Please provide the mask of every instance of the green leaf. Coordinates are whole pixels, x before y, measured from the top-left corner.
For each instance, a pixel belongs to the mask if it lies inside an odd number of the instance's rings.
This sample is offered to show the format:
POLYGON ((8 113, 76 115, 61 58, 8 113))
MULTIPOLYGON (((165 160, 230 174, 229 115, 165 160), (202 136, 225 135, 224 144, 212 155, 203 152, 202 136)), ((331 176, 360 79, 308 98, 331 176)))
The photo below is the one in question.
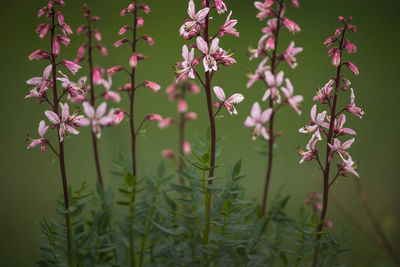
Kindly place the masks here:
POLYGON ((128 173, 125 173, 125 176, 124 181, 127 186, 133 188, 134 186, 135 177, 130 172, 126 172, 128 173))

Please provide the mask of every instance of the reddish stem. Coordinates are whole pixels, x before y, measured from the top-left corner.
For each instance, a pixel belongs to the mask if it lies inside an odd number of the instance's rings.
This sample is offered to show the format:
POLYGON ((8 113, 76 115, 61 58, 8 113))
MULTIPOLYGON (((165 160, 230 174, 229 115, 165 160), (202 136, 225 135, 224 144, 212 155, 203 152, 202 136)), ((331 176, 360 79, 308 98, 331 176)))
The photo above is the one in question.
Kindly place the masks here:
MULTIPOLYGON (((334 98, 333 103, 331 107, 331 115, 329 129, 327 138, 326 153, 326 162, 324 170, 323 200, 323 207, 320 218, 319 224, 317 228, 317 233, 314 248, 314 254, 312 266, 314 267, 317 266, 319 249, 319 241, 321 238, 321 232, 323 228, 326 217, 328 205, 329 189, 329 182, 331 162, 330 161, 331 147, 330 149, 329 144, 332 144, 334 131, 334 124, 336 116, 336 109, 341 78, 341 68, 342 66, 341 61, 337 68, 337 72, 335 82, 334 98)), ((342 59, 343 46, 345 33, 347 28, 346 24, 343 30, 339 47, 340 51, 340 58, 342 59)))
MULTIPOLYGON (((269 151, 266 176, 264 189, 262 201, 262 215, 265 216, 267 205, 267 199, 272 170, 273 158, 273 148, 275 139, 274 128, 274 119, 276 111, 274 109, 270 117, 269 128, 269 133, 270 137, 269 142, 269 151)), ((274 34, 275 40, 275 48, 273 52, 271 59, 271 72, 274 76, 279 62, 277 62, 277 50, 279 34, 280 29, 281 25, 281 15, 283 8, 283 0, 280 0, 279 4, 279 8, 277 17, 278 21, 277 28, 274 34)), ((269 105, 273 110, 274 106, 273 99, 271 93, 269 100, 269 105)))
MULTIPOLYGON (((72 267, 72 248, 71 227, 69 209, 69 197, 65 163, 64 148, 64 144, 61 140, 59 133, 60 126, 57 124, 57 134, 59 146, 59 150, 58 154, 60 170, 61 174, 63 191, 64 202, 65 214, 66 230, 67 240, 67 252, 68 264, 72 267)), ((51 23, 52 21, 51 29, 51 53, 52 75, 53 99, 53 110, 59 117, 59 102, 57 90, 57 83, 56 79, 57 75, 56 62, 56 56, 53 50, 53 45, 55 34, 55 26, 56 28, 55 19, 55 9, 53 4, 51 15, 51 23)))
MULTIPOLYGON (((134 235, 134 231, 133 227, 134 223, 134 205, 136 194, 136 187, 137 181, 136 174, 137 176, 136 157, 136 138, 134 118, 135 89, 135 67, 132 67, 131 76, 131 90, 129 95, 130 97, 130 112, 129 116, 131 139, 131 144, 132 166, 133 181, 131 203, 129 209, 130 214, 129 221, 129 243, 130 265, 135 267, 134 235)), ((137 25, 137 0, 132 0, 135 7, 133 17, 133 23, 132 50, 132 54, 136 52, 136 47, 137 25)))
MULTIPOLYGON (((90 78, 90 103, 93 108, 95 108, 95 99, 96 99, 95 95, 93 77, 93 68, 92 47, 92 37, 91 22, 89 17, 88 20, 88 57, 90 78)), ((104 190, 104 186, 102 176, 98 152, 97 138, 94 132, 91 130, 92 141, 93 147, 94 156, 96 169, 98 180, 101 186, 102 190, 104 190)))

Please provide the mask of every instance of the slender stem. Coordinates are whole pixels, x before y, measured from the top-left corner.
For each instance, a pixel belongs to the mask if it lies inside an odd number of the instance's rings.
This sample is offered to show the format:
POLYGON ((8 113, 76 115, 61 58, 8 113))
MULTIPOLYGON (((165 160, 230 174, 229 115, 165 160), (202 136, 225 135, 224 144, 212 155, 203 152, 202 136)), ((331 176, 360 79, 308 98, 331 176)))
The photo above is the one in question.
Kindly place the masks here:
MULTIPOLYGON (((334 98, 333 103, 331 107, 331 115, 329 129, 327 138, 326 153, 326 162, 324 170, 323 199, 323 208, 321 213, 320 220, 319 224, 317 228, 317 233, 314 248, 314 253, 312 266, 316 267, 318 262, 319 246, 319 241, 321 238, 321 233, 319 233, 323 230, 324 222, 326 217, 328 205, 329 188, 330 188, 329 184, 330 170, 331 164, 330 159, 331 149, 328 144, 332 144, 334 130, 334 124, 336 116, 336 109, 341 78, 341 71, 342 63, 337 68, 337 72, 335 82, 334 98)), ((347 27, 346 28, 346 24, 343 30, 339 47, 340 51, 340 58, 342 59, 343 44, 345 39, 344 38, 347 27)))
POLYGON ((358 192, 360 198, 363 206, 378 237, 379 237, 381 246, 388 254, 396 264, 400 265, 400 256, 396 253, 395 252, 393 248, 389 242, 378 220, 372 211, 368 203, 365 195, 362 190, 361 184, 358 180, 356 183, 357 184, 358 192))
MULTIPOLYGON (((267 205, 267 199, 272 170, 273 158, 273 148, 275 139, 274 128, 274 118, 277 111, 273 111, 270 118, 269 127, 269 136, 270 136, 268 144, 269 148, 269 152, 267 165, 267 169, 265 181, 265 185, 263 194, 262 203, 262 215, 265 216, 267 205)), ((271 71, 272 75, 275 75, 277 64, 277 49, 281 24, 281 15, 283 8, 283 0, 280 0, 279 4, 279 8, 277 16, 278 21, 276 30, 274 33, 275 49, 273 50, 273 54, 271 58, 271 71)), ((271 93, 269 100, 269 104, 270 108, 274 109, 274 101, 271 93)))
MULTIPOLYGON (((180 115, 179 124, 179 153, 180 155, 178 165, 178 170, 182 172, 184 168, 184 162, 183 158, 184 152, 185 130, 185 124, 186 120, 185 113, 181 111, 180 115)), ((182 84, 180 98, 180 100, 185 100, 185 84, 182 84)), ((185 185, 185 181, 183 177, 179 177, 180 183, 181 185, 185 185)), ((184 208, 187 208, 186 204, 184 208)))
POLYGON ((141 122, 136 130, 135 134, 136 138, 140 132, 140 131, 144 124, 147 120, 149 118, 145 117, 141 122))
MULTIPOLYGON (((212 102, 211 88, 212 76, 209 72, 205 72, 205 87, 208 112, 210 124, 211 136, 210 159, 210 168, 209 172, 208 177, 214 177, 215 164, 216 138, 216 134, 215 119, 213 115, 214 113, 212 102)), ((203 240, 206 245, 209 239, 209 234, 211 215, 211 196, 209 190, 206 190, 205 195, 205 207, 206 211, 205 226, 205 235, 203 240)), ((208 13, 205 19, 204 35, 204 39, 208 45, 210 44, 209 33, 209 22, 210 18, 208 13)), ((206 0, 206 7, 210 7, 210 0, 206 0)), ((214 182, 209 179, 208 184, 210 185, 214 182)))
MULTIPOLYGON (((92 35, 91 22, 89 17, 88 19, 88 54, 89 70, 90 76, 89 74, 90 86, 90 103, 93 108, 94 108, 95 104, 95 93, 94 89, 93 72, 93 68, 92 47, 92 35)), ((95 161, 95 164, 98 180, 101 186, 101 189, 104 190, 104 186, 102 176, 100 164, 99 159, 97 140, 96 134, 92 131, 91 132, 92 140, 94 157, 95 161)))
MULTIPOLYGON (((133 189, 130 207, 130 212, 129 235, 129 239, 130 249, 129 247, 130 255, 130 265, 135 266, 134 236, 134 230, 133 226, 134 224, 134 205, 136 193, 137 172, 136 161, 136 137, 134 119, 134 114, 135 92, 135 68, 132 68, 131 73, 131 90, 129 95, 130 97, 130 114, 129 119, 130 123, 131 143, 132 164, 133 184, 133 189)), ((135 7, 133 15, 133 24, 132 49, 132 53, 136 53, 136 47, 137 25, 137 0, 133 0, 134 5, 135 7)))
MULTIPOLYGON (((69 266, 73 266, 72 251, 72 245, 71 228, 69 208, 69 198, 67 180, 65 164, 64 151, 64 144, 61 140, 59 133, 59 125, 57 125, 57 135, 59 143, 59 162, 62 181, 64 201, 65 215, 67 242, 67 254, 68 262, 69 266)), ((51 15, 51 19, 52 23, 51 28, 51 54, 52 74, 53 96, 53 111, 59 116, 59 110, 58 108, 59 104, 59 100, 57 94, 57 84, 56 79, 57 75, 56 64, 56 56, 53 50, 53 43, 55 35, 55 9, 53 4, 51 15)))

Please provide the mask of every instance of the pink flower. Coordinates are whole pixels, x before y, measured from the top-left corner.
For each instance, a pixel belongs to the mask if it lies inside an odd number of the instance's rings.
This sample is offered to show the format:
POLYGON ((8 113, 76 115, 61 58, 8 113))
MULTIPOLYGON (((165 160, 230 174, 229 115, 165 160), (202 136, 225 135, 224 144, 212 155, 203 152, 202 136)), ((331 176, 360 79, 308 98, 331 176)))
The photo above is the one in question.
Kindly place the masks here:
POLYGON ((293 70, 297 65, 297 61, 295 57, 298 53, 302 52, 303 48, 299 47, 294 47, 296 42, 292 41, 289 46, 283 54, 283 56, 285 60, 290 66, 293 70))
POLYGON ((53 39, 53 47, 52 45, 53 52, 56 57, 58 57, 60 53, 60 46, 57 38, 55 36, 53 39))
POLYGON ((110 122, 108 125, 108 126, 112 126, 119 125, 123 119, 125 115, 125 112, 121 110, 117 109, 110 109, 108 115, 107 113, 107 117, 111 117, 110 122))
POLYGON ((37 50, 31 53, 28 57, 28 59, 32 61, 33 60, 37 60, 46 59, 50 58, 50 55, 42 50, 40 49, 38 50, 37 50))
POLYGON ((337 68, 340 65, 341 61, 341 51, 338 49, 337 48, 334 52, 332 59, 332 65, 336 66, 337 68))
POLYGON ((224 25, 219 28, 219 34, 222 36, 226 35, 224 34, 229 34, 234 36, 239 37, 239 32, 234 28, 238 21, 236 20, 231 20, 230 18, 232 14, 232 11, 230 11, 230 12, 224 24, 224 25))
POLYGON ((69 111, 69 107, 67 103, 64 104, 60 103, 61 109, 62 109, 61 116, 60 118, 55 112, 51 111, 45 111, 45 114, 49 121, 55 125, 59 125, 59 132, 60 142, 63 142, 64 138, 67 134, 68 133, 76 135, 79 134, 79 131, 75 129, 75 126, 79 125, 79 120, 82 119, 82 116, 77 116, 76 114, 70 115, 69 111))
POLYGON ((108 53, 107 48, 100 44, 96 45, 96 47, 104 57, 107 56, 108 53))
POLYGON ((56 37, 59 42, 66 47, 68 47, 70 44, 70 39, 68 37, 61 35, 57 35, 56 37))
POLYGON ((168 127, 173 123, 173 119, 171 118, 164 118, 166 119, 162 119, 158 121, 158 126, 160 129, 164 129, 168 127))
POLYGON ((271 8, 272 4, 276 1, 267 0, 263 3, 258 1, 254 3, 255 7, 260 11, 257 15, 257 19, 258 17, 261 21, 269 16, 273 16, 274 15, 274 11, 271 8))
POLYGON ((294 22, 285 17, 283 19, 283 23, 286 28, 292 33, 300 32, 300 27, 294 22))
POLYGON ((149 81, 144 81, 143 86, 149 88, 155 92, 159 91, 161 87, 156 83, 149 81))
POLYGON ((351 88, 350 104, 346 107, 346 111, 347 111, 359 117, 359 118, 363 118, 361 117, 366 113, 359 107, 357 107, 354 100, 355 100, 354 90, 351 88))
POLYGON ((268 59, 267 57, 260 62, 256 71, 254 74, 250 74, 249 77, 250 78, 248 82, 246 87, 249 88, 257 81, 263 79, 263 76, 264 72, 270 69, 270 66, 266 65, 268 59))
POLYGON ((265 101, 271 97, 275 102, 280 103, 280 99, 281 99, 279 92, 277 88, 282 84, 284 75, 283 71, 280 71, 275 77, 270 70, 269 72, 269 70, 264 73, 265 77, 265 81, 268 85, 269 87, 266 91, 261 101, 265 101))
POLYGON ((302 133, 308 134, 313 132, 316 131, 315 134, 316 137, 320 140, 322 140, 322 138, 320 134, 320 130, 319 130, 322 126, 326 116, 326 113, 328 112, 324 111, 322 112, 317 115, 317 105, 314 105, 312 108, 310 113, 311 119, 308 125, 305 126, 299 129, 299 132, 302 133))
POLYGON ((185 39, 189 39, 199 35, 201 26, 204 22, 205 17, 207 16, 209 12, 209 8, 207 7, 202 9, 198 12, 196 14, 195 9, 195 5, 193 1, 194 0, 190 0, 188 5, 188 9, 187 12, 189 16, 191 19, 186 20, 186 22, 181 26, 180 31, 180 35, 183 35, 185 39))
POLYGON ((39 38, 44 39, 47 34, 49 31, 51 27, 51 25, 47 24, 41 24, 37 27, 36 32, 37 33, 39 34, 39 38))
POLYGON ((148 45, 152 46, 153 44, 154 46, 154 42, 153 38, 147 35, 144 35, 140 37, 148 43, 148 45))
POLYGON ((133 53, 130 59, 129 64, 131 68, 136 68, 138 61, 138 59, 136 53, 133 53))
POLYGON ((135 9, 135 5, 133 3, 129 5, 128 8, 124 8, 120 13, 120 16, 124 16, 129 13, 131 12, 135 9))
POLYGON ((254 127, 254 129, 252 135, 252 140, 256 140, 257 137, 261 135, 267 140, 270 138, 267 130, 264 125, 270 118, 273 110, 270 108, 262 112, 260 106, 258 102, 255 102, 252 107, 250 114, 246 119, 244 124, 246 128, 254 127))
POLYGON ((114 47, 118 48, 119 47, 126 43, 127 43, 131 42, 126 38, 123 38, 119 40, 114 43, 114 47))
POLYGON ((318 151, 315 146, 318 140, 317 138, 311 138, 311 139, 307 145, 306 147, 307 151, 304 151, 300 148, 298 151, 299 155, 302 156, 302 160, 301 158, 300 163, 301 165, 305 160, 307 161, 311 161, 318 152, 318 151))
POLYGON ((112 75, 122 70, 124 70, 124 67, 120 66, 116 66, 109 68, 107 71, 108 75, 112 75))
POLYGON ((78 49, 77 53, 77 57, 78 61, 81 61, 84 57, 85 52, 87 47, 87 43, 83 43, 78 49))
POLYGON ((161 152, 162 157, 166 160, 171 159, 173 159, 175 156, 174 152, 170 149, 166 149, 161 152))
POLYGON ((215 1, 215 5, 218 13, 220 14, 226 12, 227 10, 226 4, 221 0, 215 0, 214 3, 215 1))
MULTIPOLYGON (((339 39, 335 36, 330 36, 332 37, 329 37, 325 40, 324 45, 328 47, 332 45, 332 44, 338 40, 339 39)), ((335 34, 336 36, 336 33, 335 34)))
POLYGON ((193 120, 197 119, 197 114, 194 112, 189 112, 186 116, 186 120, 193 120))
POLYGON ((65 23, 61 25, 61 29, 64 35, 71 35, 73 32, 71 28, 68 24, 65 23))
POLYGON ((65 66, 74 76, 77 72, 81 67, 81 66, 71 61, 66 60, 62 60, 64 61, 61 61, 61 64, 65 66))
POLYGON ((317 95, 313 97, 312 101, 321 101, 322 104, 325 104, 327 100, 333 97, 333 95, 330 95, 333 89, 332 85, 334 81, 333 78, 326 83, 324 87, 322 87, 318 92, 317 90, 317 95))
POLYGON ((225 94, 222 88, 219 87, 215 85, 213 89, 216 96, 221 102, 217 102, 214 106, 218 107, 223 104, 230 114, 238 114, 238 113, 235 107, 236 105, 244 100, 244 96, 241 94, 237 94, 239 93, 234 94, 227 99, 225 99, 225 94))
POLYGON ((216 38, 213 39, 211 44, 210 49, 208 49, 208 45, 206 41, 201 37, 197 37, 197 45, 198 49, 202 52, 204 56, 203 63, 205 70, 205 72, 210 72, 219 70, 218 69, 217 62, 215 58, 215 54, 218 52, 219 48, 219 40, 220 39, 216 38))
POLYGON ((116 92, 110 90, 111 88, 112 83, 112 79, 111 76, 109 76, 107 81, 103 79, 102 80, 102 85, 104 86, 105 90, 103 94, 105 100, 109 100, 110 99, 114 101, 115 103, 119 103, 121 99, 120 95, 116 92))
POLYGON ((100 67, 96 66, 93 70, 93 76, 92 74, 93 81, 95 85, 99 85, 102 84, 103 80, 104 69, 100 67))
POLYGON ((352 53, 356 53, 357 49, 357 47, 347 39, 345 41, 345 47, 348 53, 350 54, 352 53))
POLYGON ((81 25, 77 28, 76 33, 78 35, 82 34, 86 28, 86 25, 84 24, 82 25, 81 25))
POLYGON ((140 16, 137 20, 137 26, 138 28, 142 28, 144 25, 144 19, 141 17, 140 16))
POLYGON ((355 140, 355 138, 350 139, 346 141, 342 144, 341 143, 336 137, 334 140, 334 144, 328 144, 328 146, 340 156, 345 164, 349 166, 353 166, 354 163, 350 155, 346 150, 350 148, 352 144, 355 140))
POLYGON ((186 75, 191 79, 195 79, 195 73, 194 68, 199 62, 198 60, 194 60, 194 49, 193 47, 189 53, 188 47, 185 44, 182 48, 182 56, 184 60, 181 64, 182 70, 177 70, 178 77, 177 75, 176 82, 177 82, 186 77, 186 75))
POLYGON ((96 135, 96 139, 101 137, 102 126, 106 126, 110 124, 112 122, 113 118, 110 116, 104 116, 106 112, 107 106, 106 102, 101 103, 96 110, 96 112, 93 107, 94 106, 91 106, 89 102, 84 102, 82 105, 87 118, 83 118, 79 121, 79 125, 81 126, 85 126, 92 125, 92 132, 96 135))
POLYGON ((214 55, 216 60, 220 62, 222 65, 226 66, 230 66, 232 64, 236 63, 236 60, 232 58, 230 54, 229 54, 224 50, 221 48, 219 48, 217 53, 214 55))
POLYGON ((355 76, 359 75, 359 73, 358 69, 355 64, 349 61, 344 63, 348 69, 354 73, 354 75, 357 75, 355 76))
POLYGON ((93 31, 92 31, 94 36, 97 41, 101 41, 102 40, 102 36, 100 32, 99 31, 94 29, 93 31))
POLYGON ((149 14, 151 11, 149 6, 144 4, 141 4, 140 7, 145 13, 145 14, 149 14))
MULTIPOLYGON (((333 132, 334 131, 338 136, 346 135, 344 134, 356 135, 356 132, 353 130, 349 128, 345 128, 343 127, 346 121, 346 117, 345 114, 341 114, 338 119, 335 119, 333 132)), ((323 123, 322 126, 328 129, 329 129, 330 124, 328 123, 323 123)), ((330 122, 330 116, 326 116, 328 122, 330 122)))
POLYGON ((188 141, 184 141, 183 144, 183 153, 185 154, 189 154, 191 151, 191 146, 189 142, 188 141))
POLYGON ((300 7, 299 6, 299 4, 298 0, 290 0, 291 4, 296 8, 300 7))
POLYGON ((301 111, 299 107, 303 101, 303 96, 299 95, 293 96, 294 89, 289 79, 286 78, 285 80, 287 88, 283 87, 281 89, 285 96, 288 103, 298 114, 299 115, 301 115, 301 111))
POLYGON ((62 82, 62 87, 66 90, 67 90, 70 95, 74 98, 85 94, 86 91, 85 86, 87 78, 85 77, 81 77, 78 81, 77 83, 71 82, 67 76, 60 71, 58 72, 64 77, 60 78, 58 78, 56 79, 62 82))
POLYGON ((28 80, 27 84, 35 87, 31 90, 30 90, 29 94, 24 97, 26 98, 40 98, 44 96, 45 95, 49 85, 50 85, 50 81, 48 80, 52 70, 52 65, 48 65, 45 69, 42 77, 34 77, 28 80))
POLYGON ((56 14, 59 25, 63 25, 64 23, 64 17, 60 11, 56 11, 56 14))
MULTIPOLYGON (((339 163, 338 166, 341 170, 347 173, 351 173, 352 174, 358 178, 360 177, 356 170, 355 169, 354 163, 351 165, 346 164, 348 163, 343 162, 341 163, 339 163)), ((347 175, 342 173, 343 176, 347 176, 347 175)))
POLYGON ((180 99, 178 103, 178 112, 181 113, 185 113, 187 111, 188 107, 186 101, 184 99, 180 99))
POLYGON ((36 139, 31 141, 27 148, 28 149, 41 145, 41 151, 44 152, 46 148, 46 143, 47 145, 48 141, 44 136, 47 131, 49 127, 50 126, 46 126, 45 122, 43 119, 39 124, 38 131, 40 138, 41 139, 36 139))
POLYGON ((120 35, 121 35, 125 34, 128 30, 133 29, 131 27, 126 25, 127 26, 124 26, 120 29, 119 34, 120 35))
POLYGON ((275 39, 272 37, 268 38, 268 39, 265 45, 265 49, 268 50, 274 50, 275 48, 275 39))

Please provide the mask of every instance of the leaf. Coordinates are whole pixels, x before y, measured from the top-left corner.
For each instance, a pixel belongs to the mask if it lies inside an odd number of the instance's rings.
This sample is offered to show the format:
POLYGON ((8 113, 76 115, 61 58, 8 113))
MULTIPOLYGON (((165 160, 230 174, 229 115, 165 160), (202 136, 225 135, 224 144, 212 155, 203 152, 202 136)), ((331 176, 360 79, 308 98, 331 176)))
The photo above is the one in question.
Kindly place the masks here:
POLYGON ((284 252, 282 250, 279 254, 280 258, 285 265, 286 267, 288 264, 288 260, 284 252))
POLYGON ((128 173, 125 173, 124 181, 127 186, 133 188, 134 186, 135 177, 130 172, 126 172, 128 173))
POLYGON ((178 193, 185 194, 189 194, 191 193, 191 189, 188 187, 182 185, 174 184, 170 184, 173 190, 177 191, 178 193))
POLYGON ((163 191, 163 195, 168 205, 173 210, 171 211, 176 212, 177 210, 177 206, 175 202, 171 199, 165 191, 163 191))

